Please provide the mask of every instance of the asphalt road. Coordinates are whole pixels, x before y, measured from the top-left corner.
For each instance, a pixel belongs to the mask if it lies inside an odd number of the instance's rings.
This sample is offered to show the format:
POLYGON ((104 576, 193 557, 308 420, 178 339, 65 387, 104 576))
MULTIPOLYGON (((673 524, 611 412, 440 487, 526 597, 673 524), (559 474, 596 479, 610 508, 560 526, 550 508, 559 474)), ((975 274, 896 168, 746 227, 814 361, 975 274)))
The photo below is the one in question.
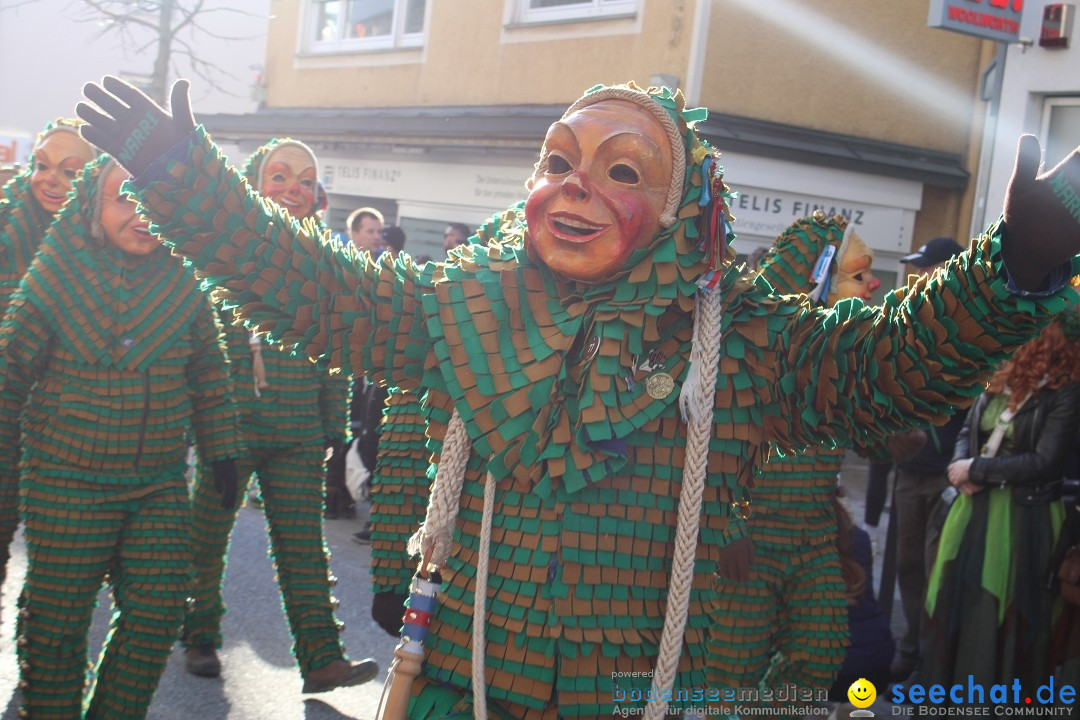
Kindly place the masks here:
MULTIPOLYGON (((240 510, 230 551, 225 590, 229 611, 224 620, 223 676, 218 679, 197 678, 184 672, 181 649, 175 648, 147 717, 154 720, 372 720, 375 716, 383 680, 396 643, 370 619, 370 547, 355 544, 350 535, 361 527, 360 520, 335 520, 325 522, 333 572, 340 579, 334 591, 341 603, 337 617, 345 623, 343 639, 350 658, 374 657, 382 669, 377 679, 365 685, 316 695, 301 695, 301 678, 290 651, 291 641, 268 553, 262 511, 248 505, 240 510)), ((18 705, 17 686, 18 672, 14 649, 14 607, 25 574, 25 556, 20 535, 15 539, 0 602, 0 703, 2 720, 16 720, 18 705)), ((111 615, 108 595, 103 592, 91 632, 91 657, 96 658, 111 615)))

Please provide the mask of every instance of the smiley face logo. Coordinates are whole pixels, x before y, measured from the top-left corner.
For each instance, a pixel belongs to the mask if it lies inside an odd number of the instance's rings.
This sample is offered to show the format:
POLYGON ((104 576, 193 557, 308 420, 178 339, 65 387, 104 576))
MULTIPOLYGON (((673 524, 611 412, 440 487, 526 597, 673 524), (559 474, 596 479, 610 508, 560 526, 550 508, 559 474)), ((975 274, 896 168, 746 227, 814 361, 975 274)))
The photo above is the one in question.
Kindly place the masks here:
POLYGON ((864 678, 860 678, 849 687, 847 694, 849 700, 851 704, 860 709, 865 708, 873 704, 876 698, 876 689, 874 685, 864 678))

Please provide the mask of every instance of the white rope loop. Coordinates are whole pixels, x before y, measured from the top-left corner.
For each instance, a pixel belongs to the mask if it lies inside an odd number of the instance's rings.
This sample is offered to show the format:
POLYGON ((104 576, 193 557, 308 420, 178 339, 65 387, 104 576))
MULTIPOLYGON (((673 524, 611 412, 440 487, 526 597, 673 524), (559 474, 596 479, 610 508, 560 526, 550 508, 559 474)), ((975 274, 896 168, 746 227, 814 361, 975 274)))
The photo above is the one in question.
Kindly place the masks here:
POLYGON ((645 720, 658 720, 665 717, 672 689, 680 657, 689 608, 689 598, 694 576, 694 568, 712 424, 721 332, 721 292, 702 292, 698 294, 696 308, 690 370, 680 395, 680 406, 687 421, 687 436, 672 568, 664 623, 656 666, 652 678, 657 692, 645 708, 645 720))
POLYGON ((457 517, 467 461, 471 451, 471 444, 468 439, 463 422, 455 408, 448 426, 437 470, 423 524, 408 542, 407 548, 409 555, 419 555, 428 561, 428 565, 441 569, 449 556, 453 533, 457 517))
POLYGON ((487 720, 485 668, 486 644, 486 598, 488 579, 492 523, 496 482, 492 474, 487 472, 484 490, 484 500, 480 540, 480 552, 477 563, 473 608, 472 659, 472 674, 473 710, 475 720, 487 720))

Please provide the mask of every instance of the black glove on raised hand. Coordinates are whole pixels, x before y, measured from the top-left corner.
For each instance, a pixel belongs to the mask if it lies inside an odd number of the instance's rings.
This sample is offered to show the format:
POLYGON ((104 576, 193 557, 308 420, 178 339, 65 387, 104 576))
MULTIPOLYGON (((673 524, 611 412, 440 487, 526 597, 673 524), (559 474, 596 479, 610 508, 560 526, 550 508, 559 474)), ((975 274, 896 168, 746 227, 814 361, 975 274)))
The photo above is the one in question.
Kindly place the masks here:
POLYGON ((1015 165, 1005 199, 1003 213, 1006 232, 1003 244, 1004 261, 1011 277, 1021 289, 1030 291, 1039 290, 1050 270, 1080 253, 1080 146, 1050 170, 1039 176, 1041 149, 1038 141, 1033 135, 1022 135, 1019 141, 1015 165))
POLYGON ((80 101, 76 107, 76 114, 87 123, 80 130, 84 138, 112 156, 134 176, 141 174, 152 162, 182 140, 193 130, 195 123, 190 107, 187 80, 179 80, 173 85, 170 104, 171 114, 134 86, 113 76, 105 76, 101 84, 89 83, 83 87, 84 97, 98 107, 80 101))
POLYGON ((225 509, 232 509, 236 506, 238 491, 238 474, 235 462, 231 457, 227 459, 214 461, 212 467, 215 488, 221 496, 220 506, 225 509))

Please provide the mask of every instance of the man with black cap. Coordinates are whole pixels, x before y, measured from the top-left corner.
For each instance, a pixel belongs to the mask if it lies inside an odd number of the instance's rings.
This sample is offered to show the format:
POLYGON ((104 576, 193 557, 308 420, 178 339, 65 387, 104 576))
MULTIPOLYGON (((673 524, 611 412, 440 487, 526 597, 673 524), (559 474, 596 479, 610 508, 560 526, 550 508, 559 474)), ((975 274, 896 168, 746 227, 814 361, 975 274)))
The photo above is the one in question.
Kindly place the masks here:
POLYGON ((952 257, 965 249, 957 243, 952 237, 940 236, 932 239, 927 243, 921 246, 918 251, 902 258, 901 261, 912 266, 919 271, 915 274, 924 275, 930 274, 938 268, 943 266, 952 257))
MULTIPOLYGON (((904 682, 918 669, 921 657, 919 640, 923 599, 930 565, 927 558, 932 552, 936 534, 932 530, 930 520, 943 491, 950 487, 946 471, 952 457, 954 443, 966 413, 955 413, 942 427, 930 426, 922 430, 914 430, 891 438, 889 442, 897 467, 892 507, 897 525, 897 576, 907 628, 897 647, 897 656, 890 670, 891 680, 904 682)), ((913 269, 912 276, 927 276, 946 264, 948 260, 965 249, 952 238, 940 235, 921 246, 919 250, 900 259, 913 269)))

